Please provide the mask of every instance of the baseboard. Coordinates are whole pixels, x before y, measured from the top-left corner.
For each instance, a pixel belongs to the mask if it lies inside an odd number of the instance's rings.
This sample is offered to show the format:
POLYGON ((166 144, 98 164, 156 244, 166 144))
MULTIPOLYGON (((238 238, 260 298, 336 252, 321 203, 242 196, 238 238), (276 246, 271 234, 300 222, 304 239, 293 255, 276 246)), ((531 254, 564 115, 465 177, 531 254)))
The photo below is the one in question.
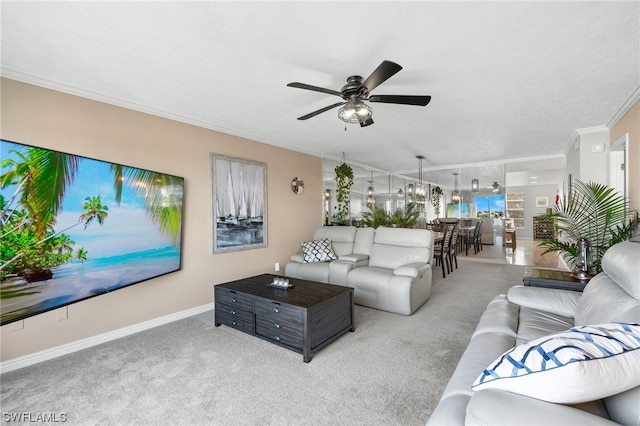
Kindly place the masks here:
POLYGON ((12 371, 65 355, 123 337, 166 324, 208 311, 214 309, 214 303, 208 304, 175 313, 102 334, 66 344, 42 351, 16 358, 0 363, 0 374, 12 371))

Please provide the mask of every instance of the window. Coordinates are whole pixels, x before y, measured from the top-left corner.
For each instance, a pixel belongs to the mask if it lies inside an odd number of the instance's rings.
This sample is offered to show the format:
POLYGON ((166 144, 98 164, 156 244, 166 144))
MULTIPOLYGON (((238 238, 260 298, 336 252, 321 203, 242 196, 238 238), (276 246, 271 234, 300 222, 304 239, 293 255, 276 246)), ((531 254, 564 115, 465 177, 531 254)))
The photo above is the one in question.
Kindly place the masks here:
POLYGON ((478 218, 486 218, 499 219, 504 217, 505 209, 505 195, 496 195, 487 197, 485 196, 474 197, 474 202, 478 218))

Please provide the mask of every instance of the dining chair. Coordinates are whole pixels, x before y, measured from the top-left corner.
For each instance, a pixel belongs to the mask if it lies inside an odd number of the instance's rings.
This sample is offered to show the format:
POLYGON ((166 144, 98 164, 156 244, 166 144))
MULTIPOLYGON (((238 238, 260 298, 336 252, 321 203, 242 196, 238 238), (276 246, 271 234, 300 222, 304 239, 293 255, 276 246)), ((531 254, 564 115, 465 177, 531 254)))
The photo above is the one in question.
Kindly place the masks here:
POLYGON ((442 230, 443 235, 442 244, 434 246, 434 257, 436 265, 440 264, 442 268, 443 278, 446 278, 446 273, 451 273, 451 267, 448 254, 449 248, 450 239, 450 235, 453 231, 454 225, 450 224, 443 227, 442 230))
POLYGON ((472 242, 474 249, 474 254, 477 254, 481 249, 481 243, 480 236, 482 221, 478 220, 476 223, 472 238, 472 242))
POLYGON ((450 267, 453 272, 453 264, 455 261, 455 268, 458 269, 457 254, 459 247, 459 237, 458 239, 459 231, 459 225, 455 223, 451 233, 451 235, 447 254, 450 267))

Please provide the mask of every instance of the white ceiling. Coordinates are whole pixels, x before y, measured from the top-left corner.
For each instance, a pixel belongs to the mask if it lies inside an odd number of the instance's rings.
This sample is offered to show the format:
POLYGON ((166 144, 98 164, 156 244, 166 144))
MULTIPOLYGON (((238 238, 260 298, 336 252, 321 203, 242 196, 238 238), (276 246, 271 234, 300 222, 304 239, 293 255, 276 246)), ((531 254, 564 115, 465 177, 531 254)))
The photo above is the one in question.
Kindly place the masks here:
MULTIPOLYGON (((576 129, 605 126, 640 85, 640 1, 562 2, 200 2, 18 2, 2 0, 2 72, 4 76, 288 148, 340 160, 344 152, 348 162, 396 174, 416 175, 417 155, 425 155, 426 178, 444 181, 452 170, 520 160, 560 158, 576 129), (286 87, 292 80, 339 91, 349 75, 368 76, 384 59, 399 63, 404 69, 374 90, 372 94, 405 94, 432 95, 432 102, 425 107, 373 103, 375 125, 363 128, 339 121, 336 108, 303 122, 295 118, 341 100, 332 95, 286 87)), ((487 171, 480 186, 502 178, 487 171)))

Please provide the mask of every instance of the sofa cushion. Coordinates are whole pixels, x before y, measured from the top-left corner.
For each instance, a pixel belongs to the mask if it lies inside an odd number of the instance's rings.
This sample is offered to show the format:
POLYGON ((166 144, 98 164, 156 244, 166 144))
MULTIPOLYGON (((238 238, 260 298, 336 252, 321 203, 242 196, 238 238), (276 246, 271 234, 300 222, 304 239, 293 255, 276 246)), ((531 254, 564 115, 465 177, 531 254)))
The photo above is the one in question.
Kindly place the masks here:
POLYGON ((407 264, 419 262, 427 263, 431 262, 433 242, 433 234, 430 230, 380 227, 376 229, 374 243, 370 251, 369 265, 383 268, 394 269, 407 264))
POLYGON ((509 392, 505 392, 493 389, 487 389, 475 393, 466 408, 466 418, 459 424, 478 425, 556 425, 560 426, 573 425, 585 426, 590 425, 597 426, 616 425, 618 424, 603 418, 607 413, 592 413, 568 405, 558 404, 552 404, 509 392))
POLYGON ((633 298, 640 301, 640 283, 638 279, 640 276, 640 262, 637 261, 640 259, 640 244, 636 242, 625 241, 614 245, 607 250, 602 259, 602 270, 633 298))
POLYGON ((354 252, 354 245, 356 237, 357 228, 352 226, 323 226, 315 229, 312 239, 315 240, 331 239, 334 252, 339 256, 352 253, 354 252))
POLYGON ((331 238, 309 241, 301 243, 304 259, 304 263, 319 262, 324 262, 334 260, 338 258, 333 249, 331 238))
POLYGON ((549 335, 515 347, 506 352, 483 371, 471 387, 475 390, 490 389, 500 389, 550 402, 572 404, 595 400, 619 393, 640 385, 640 324, 616 323, 574 327, 566 331, 549 335))
MULTIPOLYGON (((576 307, 574 315, 575 320, 575 325, 584 325, 617 321, 636 322, 640 319, 640 301, 630 297, 630 295, 605 273, 601 273, 592 279, 587 285, 576 307)), ((637 280, 637 284, 640 288, 640 280, 637 280)), ((640 263, 636 258, 635 262, 640 263)))
POLYGON ((575 325, 572 318, 563 317, 552 313, 526 307, 520 307, 516 344, 524 343, 555 333, 561 332, 567 330, 575 325))

